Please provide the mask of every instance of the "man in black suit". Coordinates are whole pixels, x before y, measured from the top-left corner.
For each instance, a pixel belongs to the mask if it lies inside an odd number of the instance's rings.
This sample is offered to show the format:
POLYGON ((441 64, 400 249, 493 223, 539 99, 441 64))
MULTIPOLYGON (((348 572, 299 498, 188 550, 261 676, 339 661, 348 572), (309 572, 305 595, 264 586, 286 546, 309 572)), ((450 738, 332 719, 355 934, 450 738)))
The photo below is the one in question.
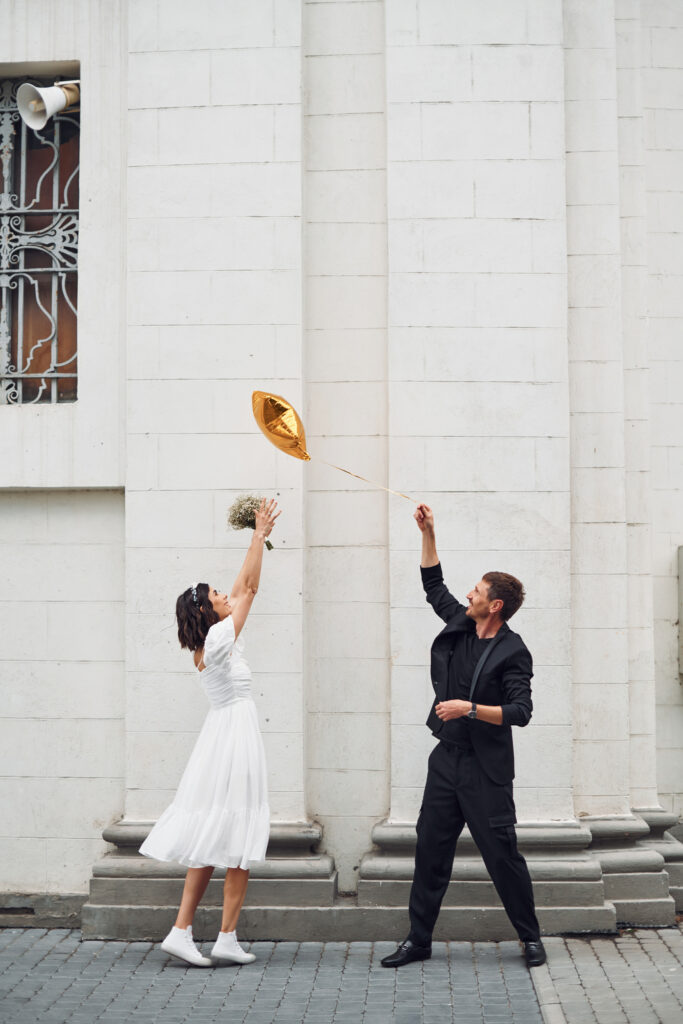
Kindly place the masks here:
POLYGON ((517 849, 515 828, 516 816, 513 796, 514 756, 511 726, 527 726, 532 712, 531 690, 532 658, 520 636, 510 630, 507 621, 523 603, 524 589, 520 581, 506 573, 486 573, 467 596, 468 607, 462 605, 446 589, 436 548, 433 512, 422 503, 414 515, 422 534, 421 574, 428 601, 446 624, 433 643, 431 654, 431 675, 436 696, 427 724, 439 741, 429 757, 427 779, 417 825, 415 867, 409 906, 411 929, 408 937, 381 965, 392 968, 431 957, 431 937, 451 875, 457 840, 466 823, 509 917, 524 945, 527 965, 538 966, 546 960, 535 911, 532 886, 526 862, 517 849))

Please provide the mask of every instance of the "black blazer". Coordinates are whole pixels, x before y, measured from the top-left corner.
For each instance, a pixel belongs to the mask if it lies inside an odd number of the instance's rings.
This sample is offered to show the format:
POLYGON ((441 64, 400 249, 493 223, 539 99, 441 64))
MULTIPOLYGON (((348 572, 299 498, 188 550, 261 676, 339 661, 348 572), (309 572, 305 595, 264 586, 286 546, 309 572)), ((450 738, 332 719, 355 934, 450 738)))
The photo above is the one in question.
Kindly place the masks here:
MULTIPOLYGON (((520 636, 512 631, 505 622, 501 628, 504 634, 491 652, 479 676, 472 699, 477 704, 502 706, 503 720, 501 726, 474 720, 469 721, 472 744, 479 763, 491 780, 499 784, 510 783, 514 777, 514 754, 511 725, 526 726, 531 718, 532 706, 530 681, 534 673, 531 655, 520 636)), ((431 648, 431 675, 435 698, 426 724, 437 738, 448 741, 448 722, 444 723, 436 716, 435 705, 446 699, 450 655, 460 636, 476 629, 475 622, 466 615, 466 608, 451 595, 444 583, 440 564, 421 570, 423 584, 428 602, 447 625, 437 636, 431 648)))

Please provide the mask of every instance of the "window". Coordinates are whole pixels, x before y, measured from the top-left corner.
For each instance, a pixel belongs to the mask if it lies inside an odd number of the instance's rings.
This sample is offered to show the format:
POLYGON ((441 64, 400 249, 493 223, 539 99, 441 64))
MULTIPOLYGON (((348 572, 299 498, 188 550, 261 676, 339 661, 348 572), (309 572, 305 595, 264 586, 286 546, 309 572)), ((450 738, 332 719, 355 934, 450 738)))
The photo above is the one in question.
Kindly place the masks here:
MULTIPOLYGON (((79 111, 66 110, 51 118, 41 131, 29 129, 18 115, 16 97, 18 86, 27 79, 0 79, 0 404, 25 404, 71 402, 77 398, 77 287, 79 156, 79 111)), ((29 77, 33 85, 54 85, 54 77, 45 80, 29 77)))

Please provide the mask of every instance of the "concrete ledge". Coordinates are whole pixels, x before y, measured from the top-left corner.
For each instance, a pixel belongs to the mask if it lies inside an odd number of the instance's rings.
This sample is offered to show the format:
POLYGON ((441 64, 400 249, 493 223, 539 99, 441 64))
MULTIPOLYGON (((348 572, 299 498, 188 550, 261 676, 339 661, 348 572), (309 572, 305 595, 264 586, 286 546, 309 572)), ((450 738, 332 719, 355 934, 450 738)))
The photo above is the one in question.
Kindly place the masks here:
MULTIPOLYGON (((406 908, 378 907, 359 907, 353 897, 338 897, 333 907, 261 906, 244 909, 240 921, 240 934, 246 940, 301 941, 400 941, 409 931, 406 908)), ((84 926, 89 938, 112 938, 160 941, 173 923, 176 907, 107 906, 102 907, 92 904, 84 907, 84 926)), ((517 938, 502 907, 484 908, 476 906, 456 908, 443 907, 434 936, 436 940, 499 941, 517 938)), ((613 906, 607 904, 597 908, 555 907, 550 910, 539 908, 538 917, 544 934, 587 932, 615 933, 616 913, 613 906)), ((200 907, 195 919, 194 934, 201 940, 214 939, 220 924, 220 910, 200 907)))
POLYGON ((80 928, 81 910, 87 898, 87 894, 39 894, 5 893, 0 895, 0 926, 5 927, 80 928))

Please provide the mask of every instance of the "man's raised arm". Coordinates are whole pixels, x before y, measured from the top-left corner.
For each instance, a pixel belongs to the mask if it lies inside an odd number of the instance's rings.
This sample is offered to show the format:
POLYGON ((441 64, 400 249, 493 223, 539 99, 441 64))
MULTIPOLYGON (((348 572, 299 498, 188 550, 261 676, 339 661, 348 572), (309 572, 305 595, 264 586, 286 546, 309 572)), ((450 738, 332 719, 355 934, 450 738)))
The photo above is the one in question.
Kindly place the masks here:
POLYGON ((439 560, 436 548, 435 537, 435 532, 434 515, 430 507, 423 503, 418 505, 414 517, 422 534, 422 547, 421 568, 428 568, 439 564, 439 560))

